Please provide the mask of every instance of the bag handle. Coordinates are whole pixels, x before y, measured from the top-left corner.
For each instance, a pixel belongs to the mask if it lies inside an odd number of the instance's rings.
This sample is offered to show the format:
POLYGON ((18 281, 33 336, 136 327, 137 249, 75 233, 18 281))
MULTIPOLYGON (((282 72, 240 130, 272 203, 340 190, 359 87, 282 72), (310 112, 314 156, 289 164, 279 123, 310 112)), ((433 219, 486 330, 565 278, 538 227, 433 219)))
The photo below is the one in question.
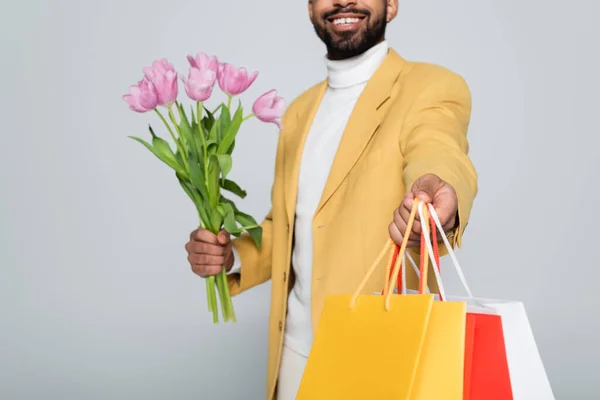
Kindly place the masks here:
MULTIPOLYGON (((398 293, 403 294, 407 294, 406 281, 406 270, 407 266, 406 262, 406 258, 408 258, 419 280, 419 285, 420 293, 423 294, 427 288, 422 286, 420 268, 418 267, 408 251, 406 251, 402 260, 400 271, 400 275, 398 278, 398 293)), ((440 263, 439 246, 437 238, 437 231, 435 221, 431 215, 428 222, 431 224, 431 234, 433 246, 433 251, 437 267, 440 272, 440 263)), ((420 250, 420 264, 423 264, 426 251, 426 246, 424 237, 422 233, 421 237, 420 250)), ((386 280, 382 294, 385 294, 392 274, 388 267, 385 274, 386 280)), ((396 244, 396 250, 393 256, 393 260, 390 264, 394 264, 397 259, 399 251, 399 246, 396 244)), ((440 295, 440 300, 444 299, 443 295, 440 295)))
MULTIPOLYGON (((456 256, 445 234, 440 220, 432 204, 429 204, 428 206, 431 217, 437 226, 437 227, 440 232, 445 245, 449 255, 452 261, 454 268, 457 273, 462 284, 467 293, 469 298, 473 299, 473 295, 467 283, 465 276, 456 256)), ((431 248, 430 246, 427 246, 430 256, 432 255, 431 248)))
MULTIPOLYGON (((426 256, 422 251, 422 256, 425 260, 421 264, 419 294, 423 294, 423 290, 427 282, 427 268, 428 264, 427 260, 431 259, 433 265, 433 269, 438 285, 440 301, 446 298, 445 291, 439 267, 439 261, 436 259, 434 250, 431 241, 430 230, 429 232, 430 226, 426 223, 422 223, 422 233, 421 238, 422 248, 426 246, 428 251, 426 256)), ((424 203, 420 200, 418 208, 419 216, 421 221, 429 221, 433 214, 429 214, 431 210, 436 211, 431 204, 429 209, 426 205, 424 208, 424 203)))
MULTIPOLYGON (((430 217, 427 206, 426 206, 424 201, 420 200, 417 202, 413 202, 413 210, 416 204, 418 211, 422 227, 421 242, 421 248, 425 248, 424 244, 428 245, 429 252, 432 256, 433 268, 434 274, 439 288, 440 298, 445 298, 445 292, 438 265, 435 260, 435 256, 436 252, 432 248, 430 240, 430 233, 428 224, 430 217)), ((421 253, 419 294, 424 294, 427 284, 429 265, 429 256, 423 250, 421 253)), ((389 310, 389 303, 398 275, 398 270, 399 266, 397 262, 393 274, 393 279, 386 296, 386 310, 389 310)), ((406 232, 410 232, 410 230, 407 226, 406 232)), ((405 239, 409 236, 405 233, 405 239)))
MULTIPOLYGON (((394 243, 392 239, 388 238, 382 250, 373 263, 358 286, 350 301, 350 309, 354 308, 359 295, 366 285, 366 284, 381 261, 386 253, 394 243)), ((393 262, 394 265, 393 270, 397 276, 399 265, 405 252, 407 246, 409 235, 404 234, 403 240, 398 251, 399 256, 395 262, 393 262)), ((418 209, 418 205, 415 200, 411 209, 407 223, 406 232, 411 232, 418 209)), ((394 256, 394 252, 390 252, 389 261, 386 267, 386 271, 390 269, 394 256)), ((385 307, 387 312, 389 309, 389 298, 386 297, 385 307)), ((386 277, 390 274, 386 273, 386 277)), ((389 297, 389 292, 387 294, 389 297)))

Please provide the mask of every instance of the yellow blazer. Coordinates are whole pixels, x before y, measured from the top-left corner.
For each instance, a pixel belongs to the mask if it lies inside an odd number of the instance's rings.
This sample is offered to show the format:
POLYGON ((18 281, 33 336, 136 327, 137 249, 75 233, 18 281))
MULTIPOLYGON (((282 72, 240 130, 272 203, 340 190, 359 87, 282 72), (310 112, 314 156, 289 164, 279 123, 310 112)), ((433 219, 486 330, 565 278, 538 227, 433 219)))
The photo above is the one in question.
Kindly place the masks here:
MULTIPOLYGON (((367 84, 352 113, 344 133, 331 170, 324 191, 313 221, 314 248, 313 253, 312 312, 313 326, 316 331, 326 294, 349 294, 353 292, 389 237, 388 226, 406 191, 418 177, 428 173, 434 173, 454 187, 458 196, 459 208, 459 224, 457 229, 449 234, 453 246, 460 244, 477 190, 477 174, 468 156, 467 130, 471 111, 471 97, 467 84, 459 75, 436 65, 406 61, 391 48, 384 61, 367 84)), ((241 273, 229 275, 229 286, 233 296, 271 279, 272 287, 268 350, 267 399, 274 399, 280 362, 288 296, 294 278, 290 263, 292 249, 299 167, 304 141, 328 83, 326 79, 303 93, 290 104, 283 118, 283 128, 279 136, 272 196, 272 208, 263 222, 263 244, 260 252, 249 237, 245 235, 232 241, 241 258, 241 273)), ((365 293, 381 291, 384 279, 383 272, 372 279, 365 289, 365 293)), ((407 283, 414 288, 416 276, 408 274, 407 283)))

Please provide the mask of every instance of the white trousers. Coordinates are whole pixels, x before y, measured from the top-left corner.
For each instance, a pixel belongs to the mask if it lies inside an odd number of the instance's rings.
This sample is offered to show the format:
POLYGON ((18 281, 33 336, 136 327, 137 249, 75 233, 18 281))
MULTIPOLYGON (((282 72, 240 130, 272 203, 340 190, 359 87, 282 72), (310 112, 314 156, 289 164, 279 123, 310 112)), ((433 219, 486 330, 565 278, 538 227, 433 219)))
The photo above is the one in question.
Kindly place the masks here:
POLYGON ((283 349, 278 381, 277 398, 279 400, 295 400, 299 388, 306 364, 307 358, 292 350, 284 345, 283 349))

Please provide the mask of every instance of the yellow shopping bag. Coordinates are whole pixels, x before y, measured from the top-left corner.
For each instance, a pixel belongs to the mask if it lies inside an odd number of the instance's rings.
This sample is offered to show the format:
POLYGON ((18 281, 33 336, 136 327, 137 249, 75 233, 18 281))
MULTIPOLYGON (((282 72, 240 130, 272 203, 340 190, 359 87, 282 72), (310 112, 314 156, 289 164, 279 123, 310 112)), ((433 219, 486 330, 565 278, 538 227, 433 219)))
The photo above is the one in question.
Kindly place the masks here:
MULTIPOLYGON (((424 284, 420 284, 421 291, 415 295, 397 295, 393 293, 409 235, 405 237, 392 273, 393 278, 383 295, 362 295, 362 290, 392 244, 390 239, 371 267, 353 295, 330 295, 326 299, 311 351, 297 397, 298 400, 372 399, 433 400, 462 400, 466 306, 464 302, 434 302, 434 295, 423 293, 424 284)), ((407 232, 411 231, 417 210, 423 203, 415 201, 408 221, 407 232)), ((426 283, 428 266, 425 262, 420 277, 426 283)))

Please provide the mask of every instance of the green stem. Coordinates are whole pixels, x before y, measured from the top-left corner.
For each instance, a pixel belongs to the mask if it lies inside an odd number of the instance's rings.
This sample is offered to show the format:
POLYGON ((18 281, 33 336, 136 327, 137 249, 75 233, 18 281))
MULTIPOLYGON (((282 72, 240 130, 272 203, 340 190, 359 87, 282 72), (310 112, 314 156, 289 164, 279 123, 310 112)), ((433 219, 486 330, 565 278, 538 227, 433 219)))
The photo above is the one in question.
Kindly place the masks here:
MULTIPOLYGON (((188 169, 188 166, 186 158, 178 140, 177 139, 170 125, 159 110, 155 107, 155 111, 163 122, 164 124, 167 128, 169 132, 171 137, 175 143, 176 146, 178 150, 182 156, 186 169, 188 169)), ((177 126, 175 122, 173 121, 176 127, 177 126)))
POLYGON ((223 107, 223 103, 220 104, 214 109, 212 113, 213 115, 216 114, 217 111, 222 107, 223 107))
POLYGON ((230 111, 231 107, 232 97, 234 96, 228 95, 228 100, 227 107, 230 111))
POLYGON ((206 289, 207 299, 208 311, 211 312, 212 312, 213 308, 212 304, 212 300, 210 292, 210 282, 208 277, 206 280, 205 278, 206 289))
POLYGON ((228 311, 229 320, 236 322, 235 314, 231 297, 229 290, 229 288, 227 276, 225 269, 222 269, 221 273, 221 277, 223 281, 224 298, 225 298, 226 303, 226 307, 228 311))
MULTIPOLYGON (((185 165, 187 171, 189 172, 189 168, 188 157, 187 151, 184 151, 183 146, 183 139, 181 142, 174 138, 175 141, 178 149, 179 150, 185 165)), ((178 125, 175 118, 174 114, 172 110, 172 104, 168 109, 170 119, 175 127, 176 130, 178 134, 178 137, 181 138, 181 133, 178 125)))
POLYGON ((229 315, 227 307, 227 302, 225 296, 224 287, 222 278, 221 274, 219 274, 215 276, 215 277, 217 284, 217 288, 221 305, 221 310, 223 318, 223 319, 226 323, 229 319, 229 315))
POLYGON ((247 230, 259 227, 261 225, 247 225, 249 226, 244 226, 239 228, 239 231, 247 230))
POLYGON ((210 302, 211 310, 213 314, 213 320, 214 324, 218 324, 218 311, 216 295, 215 290, 215 278, 214 276, 210 276, 207 280, 208 288, 210 295, 210 302))
POLYGON ((255 116, 256 115, 252 113, 242 119, 242 122, 244 122, 249 119, 255 116))
MULTIPOLYGON (((208 160, 207 145, 206 138, 204 134, 204 130, 201 125, 201 116, 203 107, 202 102, 197 102, 197 119, 198 119, 197 123, 199 127, 200 135, 202 140, 203 150, 204 171, 205 183, 208 189, 208 181, 207 177, 208 171, 208 160)), ((213 123, 217 123, 216 121, 213 123)))

